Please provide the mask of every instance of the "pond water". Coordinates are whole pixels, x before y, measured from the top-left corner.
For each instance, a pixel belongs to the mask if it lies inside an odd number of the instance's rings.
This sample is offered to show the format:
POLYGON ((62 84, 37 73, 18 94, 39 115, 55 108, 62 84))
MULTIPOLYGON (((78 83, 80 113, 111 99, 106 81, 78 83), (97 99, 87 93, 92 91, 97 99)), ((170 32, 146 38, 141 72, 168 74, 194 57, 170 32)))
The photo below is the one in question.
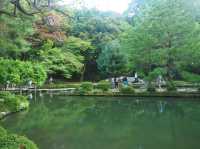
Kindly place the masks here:
POLYGON ((29 110, 8 117, 2 121, 2 125, 10 131, 21 135, 25 135, 36 143, 40 149, 196 149, 200 147, 200 102, 188 99, 189 100, 180 100, 163 98, 159 99, 143 98, 132 98, 122 97, 118 98, 104 97, 71 97, 59 95, 49 96, 51 95, 42 95, 44 96, 31 101, 31 106, 29 110))

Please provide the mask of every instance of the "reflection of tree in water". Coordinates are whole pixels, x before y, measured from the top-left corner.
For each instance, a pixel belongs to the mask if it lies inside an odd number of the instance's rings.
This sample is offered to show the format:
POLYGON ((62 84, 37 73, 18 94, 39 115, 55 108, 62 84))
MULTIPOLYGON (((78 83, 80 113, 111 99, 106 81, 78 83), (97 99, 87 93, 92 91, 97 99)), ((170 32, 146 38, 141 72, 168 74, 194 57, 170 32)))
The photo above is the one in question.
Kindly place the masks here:
MULTIPOLYGON (((187 107, 188 103, 186 104, 181 102, 181 103, 174 101, 153 101, 139 100, 141 101, 135 100, 107 100, 109 101, 103 100, 96 100, 91 98, 82 100, 83 99, 75 99, 71 98, 65 100, 61 99, 55 99, 59 101, 48 102, 48 100, 42 100, 33 106, 32 106, 30 111, 24 119, 22 119, 23 123, 22 124, 28 123, 29 128, 33 125, 38 125, 38 127, 42 125, 52 125, 57 126, 62 123, 78 123, 76 124, 83 123, 98 122, 98 124, 110 123, 110 124, 114 123, 119 126, 128 120, 129 121, 136 121, 144 118, 153 120, 154 119, 158 119, 164 116, 173 114, 171 115, 178 117, 184 117, 184 111, 194 112, 193 113, 195 116, 195 108, 191 108, 191 106, 187 107), (46 122, 51 121, 50 124, 46 122)), ((32 126, 36 128, 36 126, 32 126)))
POLYGON ((94 146, 95 140, 101 140, 99 143, 104 140, 111 140, 110 144, 114 147, 114 142, 118 141, 118 144, 123 144, 127 146, 135 146, 135 148, 146 148, 146 144, 158 141, 164 144, 166 140, 164 137, 171 137, 175 140, 179 135, 176 129, 178 123, 179 125, 184 118, 188 121, 191 117, 194 121, 195 119, 191 116, 199 114, 200 105, 186 102, 159 100, 146 100, 120 99, 112 98, 108 99, 96 98, 70 97, 54 96, 49 103, 49 96, 43 99, 37 100, 32 106, 30 110, 25 117, 16 120, 17 124, 14 126, 16 130, 20 128, 20 131, 27 132, 28 135, 33 136, 35 132, 39 132, 43 135, 38 138, 33 139, 37 141, 41 137, 43 138, 48 137, 47 141, 56 142, 55 146, 64 142, 68 139, 72 141, 72 142, 78 140, 82 143, 87 140, 93 140, 94 146), (143 138, 149 138, 146 140, 143 138))

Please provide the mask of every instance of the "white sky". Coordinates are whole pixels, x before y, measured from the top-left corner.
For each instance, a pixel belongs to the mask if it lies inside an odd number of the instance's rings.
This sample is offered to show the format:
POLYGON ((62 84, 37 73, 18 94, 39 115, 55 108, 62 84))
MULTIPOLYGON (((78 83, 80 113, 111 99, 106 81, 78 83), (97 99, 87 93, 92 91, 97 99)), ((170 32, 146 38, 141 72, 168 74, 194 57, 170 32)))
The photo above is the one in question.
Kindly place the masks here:
POLYGON ((128 8, 128 4, 132 1, 131 0, 61 0, 63 1, 62 4, 64 3, 67 4, 73 4, 74 2, 75 1, 80 1, 80 2, 84 1, 84 5, 90 8, 97 8, 98 10, 105 11, 112 11, 120 13, 122 13, 128 8))

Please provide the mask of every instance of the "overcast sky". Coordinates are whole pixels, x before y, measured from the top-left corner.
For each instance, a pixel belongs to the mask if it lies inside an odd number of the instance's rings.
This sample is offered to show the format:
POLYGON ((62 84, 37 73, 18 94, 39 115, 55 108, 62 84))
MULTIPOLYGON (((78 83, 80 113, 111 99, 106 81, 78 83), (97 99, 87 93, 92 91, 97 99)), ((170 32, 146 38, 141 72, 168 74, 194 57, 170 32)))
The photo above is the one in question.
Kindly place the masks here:
MULTIPOLYGON (((128 7, 128 3, 129 4, 131 0, 84 0, 86 6, 90 8, 97 8, 98 10, 105 11, 112 11, 120 13, 124 12, 128 7)), ((73 3, 73 1, 75 0, 61 0, 64 2, 62 3, 69 4, 73 3)), ((78 0, 80 1, 82 0, 78 0)))

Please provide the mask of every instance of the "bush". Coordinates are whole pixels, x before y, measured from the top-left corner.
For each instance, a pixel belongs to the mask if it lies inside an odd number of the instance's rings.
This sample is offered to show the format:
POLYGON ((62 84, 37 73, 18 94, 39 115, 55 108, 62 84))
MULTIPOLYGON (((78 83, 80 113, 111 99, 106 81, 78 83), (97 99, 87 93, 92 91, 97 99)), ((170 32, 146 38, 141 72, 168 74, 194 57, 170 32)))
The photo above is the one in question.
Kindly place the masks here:
POLYGON ((5 85, 7 81, 10 81, 10 83, 13 83, 17 85, 24 85, 28 83, 28 81, 32 80, 33 83, 40 86, 45 82, 47 76, 45 68, 40 64, 38 63, 27 62, 16 60, 0 59, 0 83, 5 85))
POLYGON ((108 91, 111 87, 111 86, 110 82, 105 81, 101 81, 96 85, 96 89, 99 89, 103 91, 108 91))
POLYGON ((9 92, 0 92, 0 98, 4 101, 3 103, 4 105, 7 109, 8 110, 12 112, 18 111, 29 107, 29 103, 26 97, 19 95, 12 94, 9 92))
POLYGON ((0 148, 3 149, 18 149, 24 147, 22 148, 29 149, 38 149, 38 147, 31 141, 25 137, 20 136, 12 134, 7 133, 6 130, 1 127, 0 128, 0 148))
POLYGON ((147 88, 147 91, 150 92, 156 92, 156 87, 151 83, 150 83, 147 88))
POLYGON ((182 77, 184 81, 195 83, 200 83, 200 75, 188 72, 184 71, 183 73, 182 71, 182 77))
POLYGON ((0 128, 0 138, 4 137, 7 133, 5 129, 1 127, 0 128))
POLYGON ((166 75, 166 70, 163 68, 157 68, 155 69, 151 72, 150 72, 148 77, 147 77, 149 81, 151 81, 156 80, 159 75, 164 76, 166 75))
POLYGON ((122 87, 120 90, 121 93, 126 94, 134 94, 135 92, 133 87, 127 86, 129 87, 122 87))
POLYGON ((93 89, 93 83, 89 82, 83 82, 80 86, 79 90, 81 94, 84 94, 92 91, 93 89))
POLYGON ((175 85, 172 81, 168 81, 166 85, 167 90, 170 91, 175 91, 176 90, 176 86, 175 85))

